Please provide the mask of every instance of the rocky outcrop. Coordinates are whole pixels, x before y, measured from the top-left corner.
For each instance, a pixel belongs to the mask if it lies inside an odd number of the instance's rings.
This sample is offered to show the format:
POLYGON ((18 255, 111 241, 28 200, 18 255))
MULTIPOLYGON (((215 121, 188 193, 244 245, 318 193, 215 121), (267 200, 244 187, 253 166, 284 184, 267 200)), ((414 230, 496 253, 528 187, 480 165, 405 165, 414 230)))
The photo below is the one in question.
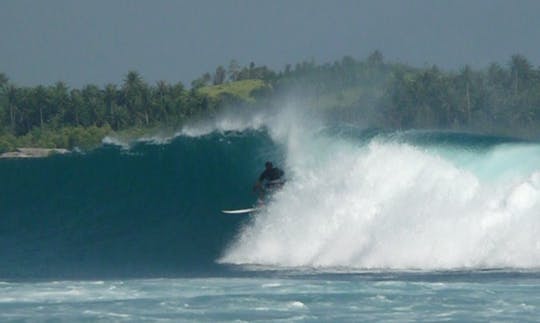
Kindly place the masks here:
POLYGON ((56 148, 51 149, 47 148, 18 148, 14 151, 4 153, 0 155, 0 158, 41 158, 56 154, 65 154, 70 152, 69 150, 56 148))

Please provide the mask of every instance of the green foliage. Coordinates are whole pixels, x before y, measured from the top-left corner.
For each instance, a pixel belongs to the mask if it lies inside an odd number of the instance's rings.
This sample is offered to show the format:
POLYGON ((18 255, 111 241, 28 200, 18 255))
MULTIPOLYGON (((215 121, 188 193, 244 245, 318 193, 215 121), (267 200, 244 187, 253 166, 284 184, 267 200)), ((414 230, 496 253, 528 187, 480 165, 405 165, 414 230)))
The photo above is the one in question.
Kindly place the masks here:
POLYGON ((203 87, 199 89, 199 93, 207 96, 213 100, 230 100, 234 98, 238 99, 239 102, 247 102, 254 103, 256 96, 261 94, 265 91, 271 91, 271 87, 262 80, 254 79, 244 80, 226 83, 224 84, 203 87))
POLYGON ((7 133, 16 137, 16 141, 4 141, 3 149, 12 149, 17 146, 59 147, 64 148, 96 146, 100 142, 104 133, 135 127, 153 127, 157 125, 180 125, 188 118, 202 113, 208 109, 207 100, 198 93, 185 89, 181 83, 171 85, 162 81, 153 86, 147 84, 137 72, 131 70, 126 76, 120 88, 110 83, 103 88, 90 84, 80 89, 70 89, 61 81, 52 86, 18 87, 12 84, 2 73, 0 79, 0 134, 7 133))
POLYGON ((467 66, 457 72, 442 71, 435 66, 427 68, 415 68, 405 65, 385 62, 382 53, 375 51, 362 61, 349 56, 331 63, 317 64, 312 60, 286 65, 283 71, 276 72, 252 62, 247 66, 242 66, 232 59, 227 69, 219 65, 213 74, 206 73, 191 83, 192 89, 187 89, 180 83, 172 84, 162 81, 152 85, 145 82, 137 71, 128 71, 121 85, 107 84, 104 88, 90 84, 78 89, 71 89, 62 81, 50 86, 20 87, 13 84, 4 73, 0 73, 0 152, 12 150, 22 146, 88 149, 99 145, 103 137, 112 132, 130 133, 159 128, 175 128, 192 119, 210 117, 226 105, 249 105, 255 107, 271 104, 271 98, 291 94, 302 97, 306 105, 325 112, 333 117, 349 122, 357 121, 391 129, 427 128, 460 129, 502 133, 532 137, 540 135, 540 69, 536 68, 522 55, 513 55, 506 66, 492 64, 484 70, 474 70, 467 66))
POLYGON ((75 126, 77 127, 65 127, 58 130, 47 128, 35 128, 28 133, 22 136, 16 137, 12 135, 5 135, 0 137, 0 152, 11 151, 18 147, 31 147, 54 148, 60 148, 71 149, 75 148, 86 149, 91 149, 100 145, 103 138, 112 133, 112 129, 107 125, 100 127, 94 125, 89 127, 75 126))
POLYGON ((462 129, 531 137, 539 137, 540 113, 540 70, 535 70, 522 55, 513 55, 508 69, 492 63, 485 71, 474 71, 466 65, 459 73, 443 73, 436 68, 416 70, 406 73, 395 71, 389 85, 385 90, 384 113, 387 117, 383 122, 387 127, 404 129, 411 128, 427 128, 462 129))
POLYGON ((16 148, 15 141, 16 143, 16 139, 14 136, 10 135, 2 135, 4 136, 0 136, 0 153, 9 152, 7 151, 12 151, 16 148))
POLYGON ((225 81, 226 77, 226 72, 223 66, 218 66, 216 69, 214 76, 213 84, 216 85, 222 84, 225 81))

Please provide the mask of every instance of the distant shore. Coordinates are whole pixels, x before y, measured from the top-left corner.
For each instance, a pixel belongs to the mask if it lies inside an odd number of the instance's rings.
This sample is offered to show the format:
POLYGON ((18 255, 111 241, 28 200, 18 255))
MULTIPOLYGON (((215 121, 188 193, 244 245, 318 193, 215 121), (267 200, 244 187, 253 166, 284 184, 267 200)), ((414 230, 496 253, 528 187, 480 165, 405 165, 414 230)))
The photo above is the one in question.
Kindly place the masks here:
POLYGON ((70 150, 58 148, 40 148, 22 147, 15 150, 16 151, 7 152, 0 154, 0 158, 41 158, 46 157, 57 154, 66 154, 70 152, 70 150))

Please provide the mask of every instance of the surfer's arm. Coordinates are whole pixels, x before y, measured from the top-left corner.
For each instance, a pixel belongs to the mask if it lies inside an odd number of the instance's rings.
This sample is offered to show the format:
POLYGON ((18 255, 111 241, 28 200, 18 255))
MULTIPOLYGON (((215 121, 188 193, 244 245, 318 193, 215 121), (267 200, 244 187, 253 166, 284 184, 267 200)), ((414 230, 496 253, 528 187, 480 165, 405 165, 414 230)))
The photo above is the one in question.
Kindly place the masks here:
POLYGON ((267 172, 265 171, 263 171, 260 175, 253 188, 253 190, 254 192, 262 190, 262 184, 265 179, 267 175, 267 172))
POLYGON ((261 190, 262 186, 262 181, 258 180, 257 180, 253 187, 253 191, 255 192, 261 190))

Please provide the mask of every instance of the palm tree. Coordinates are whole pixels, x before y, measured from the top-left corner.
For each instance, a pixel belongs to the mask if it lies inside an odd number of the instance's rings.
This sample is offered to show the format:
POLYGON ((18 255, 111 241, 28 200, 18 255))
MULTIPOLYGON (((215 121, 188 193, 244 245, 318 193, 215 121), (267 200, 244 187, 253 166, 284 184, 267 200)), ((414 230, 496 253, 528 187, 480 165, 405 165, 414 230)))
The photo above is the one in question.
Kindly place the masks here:
POLYGON ((103 97, 105 105, 106 113, 106 118, 113 129, 118 130, 119 125, 119 121, 115 118, 118 99, 118 91, 116 85, 108 83, 103 91, 103 97))
POLYGON ((233 60, 230 61, 227 73, 230 81, 235 81, 237 80, 240 69, 240 66, 237 61, 233 59, 233 60))
POLYGON ((83 101, 81 91, 78 89, 73 89, 70 93, 70 101, 69 110, 68 108, 69 113, 66 114, 66 122, 73 125, 78 126, 80 125, 80 110, 83 104, 83 101))
POLYGON ((180 123, 183 119, 183 111, 184 111, 188 101, 188 92, 180 81, 172 86, 170 91, 171 101, 171 112, 175 117, 177 123, 180 123))
POLYGON ((0 131, 3 131, 4 126, 3 122, 8 108, 7 107, 8 103, 7 102, 7 95, 8 81, 9 81, 6 75, 2 73, 0 73, 0 131))
POLYGON ((54 110, 53 115, 54 113, 54 122, 56 127, 61 126, 62 122, 61 122, 64 118, 68 108, 69 104, 69 90, 67 86, 64 82, 59 81, 50 89, 51 95, 50 93, 51 99, 51 106, 54 110))
POLYGON ((462 109, 465 113, 466 119, 466 123, 469 124, 471 120, 471 87, 473 78, 473 74, 470 66, 466 65, 462 70, 458 77, 458 85, 463 91, 463 109, 462 109))
POLYGON ((104 101, 102 97, 102 93, 96 85, 91 84, 85 86, 82 90, 83 105, 81 110, 83 113, 81 121, 84 126, 89 126, 92 124, 100 126, 103 125, 105 117, 105 108, 104 101))
POLYGON ((223 66, 221 66, 221 65, 217 67, 214 75, 213 84, 216 85, 222 84, 225 80, 226 76, 226 71, 223 66))
POLYGON ((10 121, 11 131, 14 135, 15 134, 16 126, 15 122, 16 118, 17 104, 18 89, 12 84, 10 84, 7 88, 6 92, 7 98, 7 103, 9 111, 10 121))
POLYGON ((513 81, 514 89, 514 94, 517 95, 521 88, 525 88, 533 73, 533 69, 532 66, 524 56, 519 54, 511 56, 510 68, 513 81))
POLYGON ((3 73, 0 73, 0 91, 5 91, 5 90, 7 87, 9 82, 9 78, 3 73))
POLYGON ((139 122, 138 116, 143 112, 146 116, 145 120, 148 125, 148 117, 144 107, 145 101, 144 103, 147 87, 139 73, 135 71, 129 71, 124 80, 124 83, 122 87, 122 93, 125 105, 130 115, 132 122, 137 123, 139 122))
POLYGON ((156 83, 156 87, 152 93, 152 105, 157 114, 157 120, 163 120, 168 124, 168 118, 170 102, 170 87, 165 81, 161 80, 156 83))
POLYGON ((43 128, 44 122, 44 113, 48 112, 49 103, 49 99, 45 90, 44 86, 40 85, 39 84, 32 92, 33 99, 34 103, 33 106, 30 106, 29 109, 35 108, 35 106, 37 106, 39 111, 39 124, 41 128, 43 128))

